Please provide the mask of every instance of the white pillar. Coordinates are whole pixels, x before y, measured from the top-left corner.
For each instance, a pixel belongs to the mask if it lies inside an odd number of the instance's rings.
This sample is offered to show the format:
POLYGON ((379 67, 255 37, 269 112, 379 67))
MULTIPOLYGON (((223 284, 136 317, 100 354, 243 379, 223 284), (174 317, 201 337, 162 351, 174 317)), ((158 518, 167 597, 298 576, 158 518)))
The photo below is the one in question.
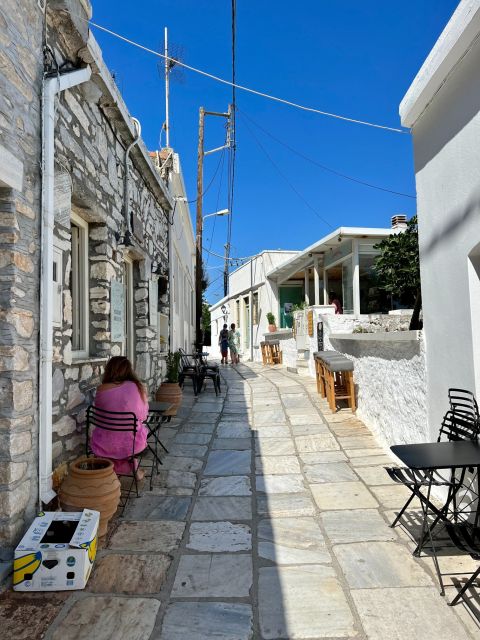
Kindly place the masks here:
POLYGON ((308 307, 310 305, 309 294, 309 269, 307 266, 304 271, 304 278, 305 298, 305 302, 308 307))
POLYGON ((360 285, 359 262, 359 255, 358 240, 353 238, 352 247, 352 259, 353 281, 353 311, 355 315, 360 315, 360 285))
POLYGON ((320 282, 319 271, 319 260, 318 256, 314 256, 314 304, 319 306, 320 302, 320 295, 319 286, 320 282))
POLYGON ((323 268, 323 296, 324 300, 323 304, 327 306, 329 302, 328 295, 328 278, 327 269, 323 268))

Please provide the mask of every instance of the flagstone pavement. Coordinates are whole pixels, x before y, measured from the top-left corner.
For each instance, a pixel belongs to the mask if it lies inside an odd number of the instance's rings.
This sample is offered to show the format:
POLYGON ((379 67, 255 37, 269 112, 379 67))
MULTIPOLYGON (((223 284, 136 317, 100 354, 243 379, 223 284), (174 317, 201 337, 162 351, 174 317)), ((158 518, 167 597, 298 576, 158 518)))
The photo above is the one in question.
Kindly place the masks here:
MULTIPOLYGON (((161 431, 168 450, 151 492, 147 483, 140 498, 131 499, 123 518, 116 519, 100 549, 92 576, 85 591, 48 594, 3 593, 0 600, 0 625, 5 637, 56 640, 182 640, 313 639, 327 638, 445 640, 480 637, 478 626, 463 603, 451 609, 448 605, 464 575, 478 566, 467 556, 441 556, 440 561, 448 585, 446 598, 440 597, 431 557, 413 558, 413 538, 401 527, 391 529, 388 525, 409 494, 403 488, 392 484, 382 466, 392 460, 364 425, 347 408, 333 415, 317 394, 314 381, 279 368, 243 364, 236 367, 222 367, 222 393, 217 399, 209 386, 196 400, 187 388, 179 417, 161 431)), ((412 517, 408 528, 413 529, 419 523, 412 517)))

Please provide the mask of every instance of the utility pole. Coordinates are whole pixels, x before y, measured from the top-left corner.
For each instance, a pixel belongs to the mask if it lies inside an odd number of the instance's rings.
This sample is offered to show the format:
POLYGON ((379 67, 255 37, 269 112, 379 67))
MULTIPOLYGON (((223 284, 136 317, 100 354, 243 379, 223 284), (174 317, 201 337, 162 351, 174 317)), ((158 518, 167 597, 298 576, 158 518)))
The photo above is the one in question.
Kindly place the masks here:
POLYGON ((225 250, 224 265, 224 296, 225 298, 228 294, 228 288, 229 266, 229 261, 230 243, 226 243, 224 246, 225 250))
POLYGON ((196 269, 195 273, 196 277, 196 349, 201 350, 203 343, 203 337, 201 329, 202 305, 202 275, 203 271, 202 260, 202 243, 203 221, 203 177, 204 151, 204 134, 205 112, 204 108, 200 106, 199 115, 198 152, 197 157, 197 192, 196 215, 196 269))
POLYGON ((202 252, 203 244, 202 240, 203 232, 203 168, 205 156, 229 147, 230 145, 230 133, 229 129, 226 144, 211 150, 205 151, 204 146, 204 138, 205 116, 223 117, 230 121, 231 114, 230 107, 227 113, 206 111, 204 107, 200 107, 199 114, 199 129, 197 163, 197 195, 196 218, 196 268, 195 277, 196 297, 196 340, 195 344, 197 349, 201 350, 203 343, 203 333, 201 329, 202 307, 202 283, 203 267, 202 252))
POLYGON ((166 26, 164 32, 164 51, 165 59, 164 57, 165 73, 165 84, 166 116, 165 122, 166 142, 167 149, 170 145, 170 141, 169 112, 169 83, 170 61, 168 57, 168 31, 166 26))

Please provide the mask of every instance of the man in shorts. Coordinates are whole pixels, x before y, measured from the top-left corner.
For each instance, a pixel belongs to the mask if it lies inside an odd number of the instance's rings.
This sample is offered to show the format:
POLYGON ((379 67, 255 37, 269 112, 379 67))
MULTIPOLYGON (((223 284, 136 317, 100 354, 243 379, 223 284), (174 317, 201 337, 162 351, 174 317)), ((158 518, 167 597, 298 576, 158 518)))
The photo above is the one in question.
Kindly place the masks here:
POLYGON ((221 354, 221 364, 228 364, 228 357, 229 337, 229 333, 227 324, 224 324, 222 330, 219 335, 219 341, 218 343, 220 348, 221 354))

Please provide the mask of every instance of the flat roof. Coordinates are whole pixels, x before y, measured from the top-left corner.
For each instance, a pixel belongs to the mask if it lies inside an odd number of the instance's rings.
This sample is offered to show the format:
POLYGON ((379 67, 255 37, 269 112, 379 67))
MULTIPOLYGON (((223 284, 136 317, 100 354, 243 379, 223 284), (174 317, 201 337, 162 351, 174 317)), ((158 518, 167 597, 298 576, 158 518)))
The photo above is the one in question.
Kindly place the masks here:
POLYGON ((480 32, 480 0, 462 0, 453 14, 413 81, 402 101, 399 108, 402 126, 413 127, 435 97, 441 90, 447 78, 468 53, 478 39, 480 32))
POLYGON ((272 279, 285 281, 295 273, 313 262, 313 254, 319 254, 324 252, 332 247, 338 247, 343 240, 355 238, 367 238, 378 239, 386 237, 397 231, 389 228, 340 227, 300 252, 289 260, 276 267, 266 274, 268 278, 272 279))

